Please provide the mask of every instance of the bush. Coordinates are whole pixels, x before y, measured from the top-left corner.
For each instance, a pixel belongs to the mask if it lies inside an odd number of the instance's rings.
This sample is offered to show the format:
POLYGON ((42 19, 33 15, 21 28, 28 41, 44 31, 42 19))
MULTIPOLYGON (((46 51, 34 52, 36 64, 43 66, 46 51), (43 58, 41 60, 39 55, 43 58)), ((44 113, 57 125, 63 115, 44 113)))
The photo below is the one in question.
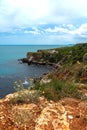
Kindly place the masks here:
POLYGON ((30 84, 29 87, 25 88, 22 83, 21 81, 15 82, 15 84, 14 88, 17 92, 16 96, 13 97, 10 101, 10 102, 14 104, 15 103, 37 103, 39 98, 40 94, 39 90, 33 90, 31 89, 35 86, 32 86, 35 84, 31 83, 34 81, 32 80, 30 80, 30 84))
POLYGON ((26 103, 37 103, 39 99, 40 95, 40 92, 39 91, 35 91, 31 90, 32 91, 26 90, 21 90, 23 91, 19 91, 16 97, 15 95, 14 98, 13 98, 9 101, 13 104, 16 104, 23 103, 21 104, 26 103))
POLYGON ((46 84, 44 84, 40 85, 39 83, 35 85, 37 86, 34 88, 40 91, 42 95, 44 95, 47 99, 56 101, 60 99, 61 98, 68 97, 72 97, 79 98, 81 95, 78 91, 74 83, 66 83, 65 81, 61 81, 57 79, 53 79, 50 83, 46 84))

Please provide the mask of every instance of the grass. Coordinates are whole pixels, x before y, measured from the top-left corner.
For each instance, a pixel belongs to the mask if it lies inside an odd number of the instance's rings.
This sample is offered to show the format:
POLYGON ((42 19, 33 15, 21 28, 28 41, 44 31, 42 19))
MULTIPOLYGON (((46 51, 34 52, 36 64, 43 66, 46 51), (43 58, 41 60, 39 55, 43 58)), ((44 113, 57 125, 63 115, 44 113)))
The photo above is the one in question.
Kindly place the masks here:
POLYGON ((30 79, 29 86, 26 88, 24 87, 20 79, 19 81, 18 81, 13 84, 15 84, 14 88, 17 92, 16 96, 14 96, 13 99, 12 97, 10 101, 12 104, 21 103, 37 103, 40 96, 40 94, 39 90, 33 90, 34 85, 33 80, 34 79, 30 79))
POLYGON ((46 84, 42 84, 42 85, 39 83, 37 83, 35 89, 40 91, 42 95, 44 95, 48 100, 52 100, 56 101, 60 99, 65 97, 69 97, 80 98, 81 94, 78 90, 74 83, 73 82, 69 82, 61 81, 57 79, 52 79, 52 81, 50 83, 46 84))
POLYGON ((29 52, 27 53, 27 57, 33 56, 35 61, 36 60, 39 61, 37 60, 42 60, 43 58, 43 61, 54 63, 59 63, 57 62, 61 61, 65 64, 69 63, 73 64, 77 62, 78 61, 82 62, 83 60, 83 56, 86 52, 87 54, 87 43, 82 43, 84 44, 77 44, 73 46, 65 47, 63 47, 55 49, 56 53, 57 52, 59 53, 50 54, 49 50, 43 50, 39 52, 29 52))
POLYGON ((15 85, 16 85, 15 88, 17 92, 17 94, 18 95, 14 96, 15 97, 11 99, 11 103, 15 104, 18 103, 37 103, 39 101, 39 97, 43 95, 49 100, 52 100, 57 101, 62 98, 66 97, 70 97, 79 98, 81 97, 81 93, 79 92, 77 87, 76 87, 75 83, 71 82, 67 82, 62 80, 58 80, 57 78, 52 78, 51 82, 49 83, 44 84, 40 84, 40 82, 38 83, 37 81, 36 85, 35 83, 33 88, 31 87, 25 89, 23 85, 21 84, 21 80, 20 82, 16 82, 15 85))
POLYGON ((27 103, 35 103, 35 104, 39 101, 40 93, 39 91, 35 91, 31 90, 31 91, 26 89, 18 92, 17 91, 17 95, 10 99, 10 102, 13 104, 19 104, 22 103, 20 104, 27 103))
MULTIPOLYGON (((74 82, 83 82, 80 80, 82 75, 83 70, 83 66, 84 66, 82 62, 83 60, 83 56, 87 51, 87 43, 83 43, 85 44, 78 44, 73 46, 67 47, 65 47, 54 49, 59 52, 58 53, 50 54, 49 51, 45 50, 38 52, 29 53, 26 55, 33 55, 35 58, 36 56, 40 59, 42 59, 48 62, 57 63, 61 61, 62 61, 61 67, 58 71, 55 79, 55 73, 52 73, 48 76, 53 80, 49 83, 45 84, 36 83, 34 87, 32 86, 35 84, 31 85, 30 85, 35 92, 34 94, 30 93, 31 87, 29 87, 26 89, 27 91, 25 94, 25 89, 21 82, 22 81, 15 83, 15 89, 18 93, 18 95, 14 101, 15 102, 34 102, 34 100, 37 100, 40 95, 40 94, 45 96, 47 99, 56 100, 54 101, 61 99, 59 98, 68 97, 75 97, 79 98, 81 95, 76 86, 74 82), (57 79, 59 78, 60 80, 57 79)), ((87 66, 86 64, 85 66, 87 66)))
MULTIPOLYGON (((87 101, 87 96, 82 95, 82 94, 79 90, 83 88, 87 89, 87 85, 84 86, 80 88, 74 83, 80 83, 81 81, 80 79, 82 75, 84 65, 86 68, 87 66, 87 64, 83 64, 82 61, 83 56, 87 51, 87 44, 79 45, 81 44, 71 47, 67 47, 55 49, 59 52, 58 53, 50 55, 48 52, 49 51, 38 52, 38 56, 37 53, 31 53, 35 58, 35 55, 38 59, 38 60, 43 57, 44 60, 50 62, 56 63, 62 60, 63 61, 63 65, 61 65, 62 67, 57 71, 57 75, 55 78, 55 75, 52 71, 49 75, 48 78, 52 80, 50 81, 52 82, 44 84, 40 84, 40 82, 36 82, 35 85, 32 79, 30 81, 29 87, 27 88, 24 87, 21 81, 15 82, 15 87, 14 87, 17 92, 17 95, 13 97, 10 101, 13 104, 19 104, 34 103, 38 103, 39 99, 40 96, 44 96, 45 98, 49 100, 58 101, 62 98, 67 97, 75 98, 79 98, 83 101, 87 101), (64 73, 65 69, 68 73, 69 71, 69 75, 65 79, 67 72, 66 74, 64 73), (59 74, 62 78, 59 80, 58 78, 59 74)), ((22 110, 23 109, 15 109, 13 110, 14 116, 13 116, 15 124, 16 125, 26 125, 30 126, 31 123, 34 122, 33 113, 30 111, 26 109, 22 110)), ((86 121, 87 123, 87 119, 84 114, 82 116, 84 124, 86 121)), ((29 52, 28 55, 30 54, 29 52)))

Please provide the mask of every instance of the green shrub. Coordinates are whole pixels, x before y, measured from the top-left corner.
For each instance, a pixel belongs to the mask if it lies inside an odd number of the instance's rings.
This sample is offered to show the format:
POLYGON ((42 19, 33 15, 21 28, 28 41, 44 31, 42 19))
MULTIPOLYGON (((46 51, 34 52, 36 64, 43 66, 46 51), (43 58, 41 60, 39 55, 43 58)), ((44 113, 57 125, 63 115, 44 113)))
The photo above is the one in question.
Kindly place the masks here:
POLYGON ((78 90, 75 84, 76 83, 70 82, 68 83, 66 83, 66 84, 63 91, 63 96, 68 97, 81 98, 81 94, 78 90))
POLYGON ((24 87, 21 81, 16 82, 13 84, 15 84, 14 88, 17 92, 16 96, 13 97, 10 101, 10 102, 14 104, 15 103, 37 103, 39 98, 40 94, 39 90, 32 90, 33 86, 34 87, 33 81, 34 80, 30 79, 30 83, 28 87, 26 88, 24 87))
POLYGON ((17 104, 22 103, 20 104, 27 103, 37 103, 39 99, 40 95, 40 92, 39 91, 35 91, 31 90, 32 91, 27 90, 23 90, 19 92, 18 93, 18 94, 11 99, 10 102, 13 104, 17 104))
POLYGON ((44 84, 40 85, 38 82, 38 85, 37 83, 35 89, 39 90, 43 96, 44 95, 47 99, 51 100, 55 100, 54 101, 61 99, 59 98, 70 97, 80 98, 81 95, 78 91, 75 85, 76 84, 69 82, 71 83, 66 83, 65 81, 61 81, 57 79, 51 79, 53 80, 49 83, 48 84, 44 84))

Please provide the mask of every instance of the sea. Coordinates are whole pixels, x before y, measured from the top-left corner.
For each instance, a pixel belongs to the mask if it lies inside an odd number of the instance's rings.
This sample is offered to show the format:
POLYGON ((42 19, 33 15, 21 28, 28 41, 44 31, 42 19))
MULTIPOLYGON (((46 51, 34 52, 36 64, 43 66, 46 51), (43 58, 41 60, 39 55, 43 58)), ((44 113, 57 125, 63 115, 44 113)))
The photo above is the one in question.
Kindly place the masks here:
POLYGON ((18 60, 19 59, 26 57, 27 52, 37 52, 35 51, 40 50, 56 48, 60 47, 60 45, 0 45, 0 98, 6 97, 5 96, 8 94, 15 92, 14 86, 14 82, 20 80, 24 83, 26 79, 28 81, 29 78, 36 78, 41 76, 42 74, 47 73, 53 70, 52 69, 52 68, 48 66, 29 65, 25 63, 24 64, 20 64, 18 60))

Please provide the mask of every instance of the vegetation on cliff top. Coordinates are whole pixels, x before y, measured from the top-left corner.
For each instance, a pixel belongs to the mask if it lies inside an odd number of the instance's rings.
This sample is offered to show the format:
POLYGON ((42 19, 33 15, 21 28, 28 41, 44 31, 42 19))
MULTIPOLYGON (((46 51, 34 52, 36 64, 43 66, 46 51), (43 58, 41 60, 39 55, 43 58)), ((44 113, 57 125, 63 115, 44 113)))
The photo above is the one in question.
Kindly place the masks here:
POLYGON ((32 55, 33 56, 33 60, 37 60, 37 62, 44 62, 49 63, 47 62, 53 63, 53 71, 47 74, 45 74, 34 82, 33 78, 28 79, 30 84, 26 87, 20 80, 14 82, 14 87, 17 92, 16 93, 7 95, 4 99, 0 100, 0 129, 3 130, 20 130, 25 130, 54 129, 68 129, 72 130, 76 129, 83 129, 85 130, 87 127, 87 44, 79 44, 74 46, 68 47, 59 48, 50 50, 45 50, 33 53, 28 53, 28 58, 32 59, 32 55))
POLYGON ((83 56, 87 51, 87 43, 83 43, 85 44, 77 44, 73 46, 69 47, 60 48, 56 49, 58 52, 58 53, 55 58, 59 60, 58 61, 62 59, 64 63, 76 63, 78 61, 82 62, 83 56))
MULTIPOLYGON (((83 63, 83 57, 87 52, 87 44, 86 43, 82 44, 77 44, 73 46, 67 47, 59 48, 48 50, 40 50, 37 52, 35 52, 27 53, 27 58, 30 58, 32 55, 34 59, 38 61, 44 61, 54 63, 55 65, 58 64, 61 66, 54 67, 54 68, 53 72, 49 73, 47 76, 48 79, 50 79, 50 82, 48 83, 44 83, 36 82, 34 87, 33 88, 38 94, 43 95, 48 99, 54 100, 56 101, 60 99, 60 98, 69 97, 82 98, 83 95, 78 88, 79 88, 80 83, 83 83, 87 84, 87 64, 85 63, 83 63), (78 84, 79 82, 79 85, 76 84, 78 84)), ((21 95, 20 102, 24 102, 25 99, 27 101, 28 101, 31 95, 29 93, 29 96, 24 93, 23 93, 19 95, 21 95), (27 100, 26 99, 27 97, 27 100)), ((15 101, 19 102, 19 96, 17 101, 17 98, 15 101)), ((87 89, 87 85, 85 85, 86 90, 87 89)), ((36 99, 38 98, 36 97, 35 97, 36 99)), ((47 82, 47 79, 46 80, 47 82)))
POLYGON ((28 52, 27 54, 27 58, 30 58, 28 57, 33 56, 34 58, 34 60, 41 61, 39 60, 43 61, 55 63, 58 63, 59 61, 64 64, 67 63, 65 64, 70 63, 72 63, 73 64, 77 62, 78 61, 82 62, 83 56, 87 51, 87 43, 83 43, 85 44, 77 44, 73 46, 67 47, 63 47, 55 49, 47 50, 40 50, 37 52, 28 52))

